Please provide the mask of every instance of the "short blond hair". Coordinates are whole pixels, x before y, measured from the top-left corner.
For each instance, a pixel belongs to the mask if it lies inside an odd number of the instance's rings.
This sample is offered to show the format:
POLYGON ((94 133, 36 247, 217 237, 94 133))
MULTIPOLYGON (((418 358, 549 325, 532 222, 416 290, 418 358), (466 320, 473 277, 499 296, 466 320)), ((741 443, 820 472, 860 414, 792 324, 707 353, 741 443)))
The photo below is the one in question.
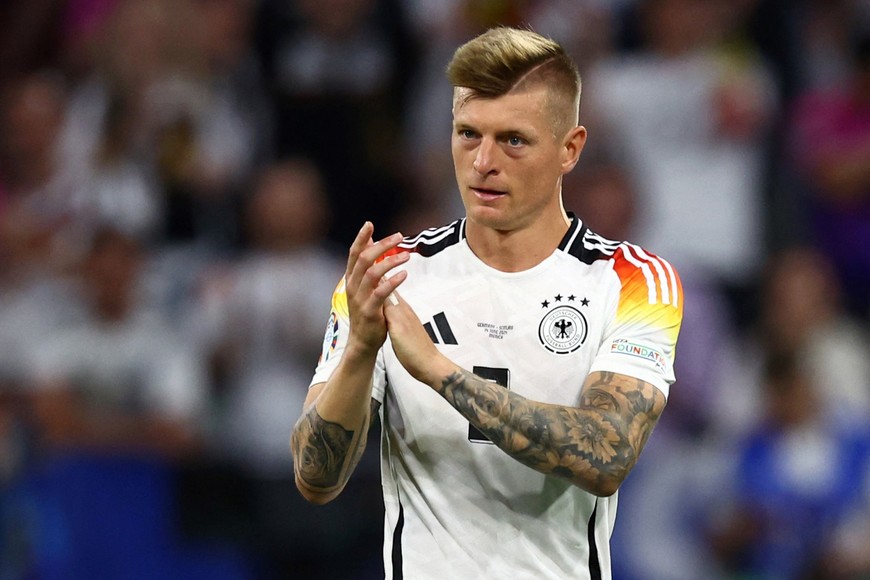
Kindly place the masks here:
POLYGON ((582 82, 577 67, 561 45, 550 39, 529 30, 506 27, 498 27, 490 29, 459 47, 455 52, 447 67, 447 76, 454 88, 465 88, 470 90, 474 98, 496 98, 523 86, 547 84, 551 95, 551 104, 557 125, 567 124, 574 127, 577 123, 582 82))

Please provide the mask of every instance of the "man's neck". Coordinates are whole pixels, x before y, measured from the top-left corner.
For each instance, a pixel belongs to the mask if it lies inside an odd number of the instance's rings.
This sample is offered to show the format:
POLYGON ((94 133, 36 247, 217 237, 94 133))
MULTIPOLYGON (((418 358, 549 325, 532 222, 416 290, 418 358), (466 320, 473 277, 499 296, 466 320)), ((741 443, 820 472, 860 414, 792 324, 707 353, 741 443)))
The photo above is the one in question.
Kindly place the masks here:
POLYGON ((505 272, 522 272, 535 266, 553 254, 570 226, 570 218, 563 214, 556 218, 534 224, 532 227, 508 231, 495 230, 469 220, 466 225, 466 236, 469 246, 476 256, 492 268, 505 272))

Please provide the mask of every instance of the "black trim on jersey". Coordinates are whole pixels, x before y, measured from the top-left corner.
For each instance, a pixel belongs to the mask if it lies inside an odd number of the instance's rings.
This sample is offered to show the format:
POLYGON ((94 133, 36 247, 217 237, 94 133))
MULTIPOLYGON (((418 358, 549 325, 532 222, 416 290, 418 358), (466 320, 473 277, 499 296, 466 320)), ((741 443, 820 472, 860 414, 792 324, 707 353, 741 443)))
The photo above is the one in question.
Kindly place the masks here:
POLYGON ((597 513, 598 502, 596 498, 596 503, 588 524, 587 535, 587 539, 589 547, 589 570, 591 580, 602 580, 601 569, 595 537, 596 518, 597 513))
POLYGON ((403 561, 401 543, 401 539, 404 523, 404 515, 402 503, 399 501, 399 514, 396 526, 393 533, 392 548, 391 560, 392 559, 393 580, 403 580, 403 561))
POLYGON ((465 227, 465 219, 463 218, 441 227, 428 229, 415 236, 406 238, 399 245, 400 248, 415 252, 424 257, 430 257, 450 246, 454 245, 464 238, 465 227))
POLYGON ((567 246, 572 239, 578 227, 582 227, 585 231, 586 228, 584 224, 578 219, 574 213, 569 211, 567 214, 571 222, 568 230, 563 237, 559 244, 558 249, 564 251, 568 250, 567 246))
POLYGON ((572 219, 571 225, 559 245, 559 249, 577 258, 585 264, 591 264, 600 259, 611 257, 621 242, 609 240, 594 233, 571 212, 567 213, 572 219))

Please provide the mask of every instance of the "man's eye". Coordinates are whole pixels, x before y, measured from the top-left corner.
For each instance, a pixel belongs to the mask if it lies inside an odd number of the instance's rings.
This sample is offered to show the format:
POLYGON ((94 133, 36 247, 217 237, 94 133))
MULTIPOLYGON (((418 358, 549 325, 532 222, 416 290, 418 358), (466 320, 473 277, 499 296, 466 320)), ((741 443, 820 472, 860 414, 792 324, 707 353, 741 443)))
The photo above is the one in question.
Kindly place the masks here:
POLYGON ((517 147, 522 145, 526 142, 520 137, 516 136, 512 136, 508 138, 508 144, 513 147, 517 147))
POLYGON ((466 129, 467 130, 461 130, 460 132, 460 136, 466 139, 474 139, 476 136, 474 132, 466 129))

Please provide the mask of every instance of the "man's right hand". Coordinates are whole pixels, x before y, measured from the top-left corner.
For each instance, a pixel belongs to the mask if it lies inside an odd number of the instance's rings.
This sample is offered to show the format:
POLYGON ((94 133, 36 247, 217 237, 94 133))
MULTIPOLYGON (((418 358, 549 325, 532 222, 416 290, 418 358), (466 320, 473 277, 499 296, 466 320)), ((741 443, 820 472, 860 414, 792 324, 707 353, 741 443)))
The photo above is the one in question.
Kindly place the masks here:
POLYGON ((407 261, 410 253, 402 251, 394 251, 404 237, 398 232, 374 243, 372 236, 374 228, 373 223, 367 221, 360 230, 350 248, 345 278, 345 285, 350 321, 350 331, 348 347, 355 347, 366 353, 375 353, 383 344, 387 335, 386 322, 383 311, 384 302, 391 293, 404 281, 408 274, 404 271, 400 271, 388 278, 384 276, 392 270, 407 261), (387 257, 380 259, 388 253, 387 257))
POLYGON ((346 348, 336 369, 326 382, 312 385, 306 398, 302 415, 295 425, 291 438, 297 487, 305 498, 317 504, 326 503, 340 494, 357 464, 365 447, 372 414, 378 407, 372 397, 372 377, 377 355, 387 336, 384 301, 408 276, 403 270, 389 278, 385 277, 392 269, 408 261, 409 253, 396 250, 403 237, 397 233, 377 242, 372 239, 373 225, 366 221, 351 246, 344 280, 350 329, 346 348))

